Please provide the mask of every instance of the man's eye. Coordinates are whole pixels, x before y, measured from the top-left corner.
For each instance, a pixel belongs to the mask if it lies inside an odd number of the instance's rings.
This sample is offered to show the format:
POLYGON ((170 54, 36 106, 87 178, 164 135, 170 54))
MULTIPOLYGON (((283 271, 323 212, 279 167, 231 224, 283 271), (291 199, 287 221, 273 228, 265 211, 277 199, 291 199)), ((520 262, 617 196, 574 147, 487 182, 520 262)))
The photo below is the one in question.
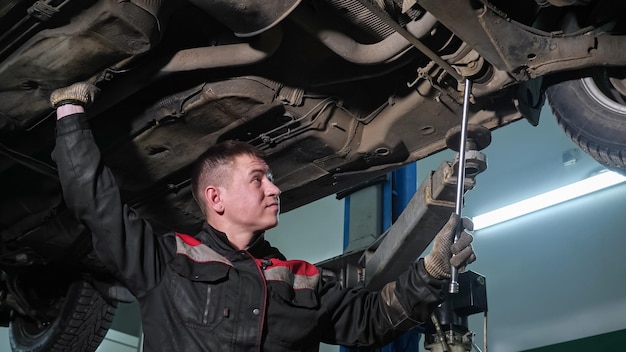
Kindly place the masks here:
POLYGON ((267 173, 267 177, 270 182, 274 183, 274 178, 272 173, 270 172, 271 173, 267 173))

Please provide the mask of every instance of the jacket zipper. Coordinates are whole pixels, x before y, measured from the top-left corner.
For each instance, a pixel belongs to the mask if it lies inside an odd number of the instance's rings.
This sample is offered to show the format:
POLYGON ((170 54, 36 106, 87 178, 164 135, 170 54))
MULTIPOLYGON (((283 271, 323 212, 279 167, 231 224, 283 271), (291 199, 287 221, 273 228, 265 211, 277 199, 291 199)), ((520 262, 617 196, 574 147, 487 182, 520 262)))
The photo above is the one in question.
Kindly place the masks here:
POLYGON ((207 286, 207 297, 205 306, 203 314, 203 324, 207 325, 208 323, 208 316, 211 300, 211 285, 207 286))
POLYGON ((262 346, 261 345, 264 325, 265 323, 266 312, 267 292, 267 284, 265 278, 264 271, 267 267, 272 265, 272 262, 264 258, 260 263, 250 253, 246 251, 246 252, 253 260, 259 272, 259 274, 263 284, 263 300, 261 310, 261 323, 259 328, 259 332, 257 342, 258 351, 261 351, 262 346))

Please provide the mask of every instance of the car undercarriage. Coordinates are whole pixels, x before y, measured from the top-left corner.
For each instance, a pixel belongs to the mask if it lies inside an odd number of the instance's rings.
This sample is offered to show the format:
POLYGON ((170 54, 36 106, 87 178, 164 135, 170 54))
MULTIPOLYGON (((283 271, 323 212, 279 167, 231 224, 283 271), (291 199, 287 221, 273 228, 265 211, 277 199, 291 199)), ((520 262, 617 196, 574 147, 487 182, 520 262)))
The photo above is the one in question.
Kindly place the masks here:
POLYGON ((64 205, 54 163, 49 156, 54 146, 54 112, 47 99, 53 90, 80 81, 90 81, 101 90, 89 111, 90 122, 107 165, 113 170, 125 200, 161 231, 194 232, 203 216, 190 195, 189 178, 191 163, 208 147, 222 140, 235 139, 249 142, 265 152, 281 193, 281 211, 288 211, 334 193, 352 190, 383 174, 446 148, 446 133, 460 123, 464 78, 473 81, 469 123, 495 129, 524 118, 534 125, 547 98, 561 126, 573 141, 607 168, 626 171, 626 89, 624 77, 626 37, 625 5, 615 1, 563 0, 488 1, 484 0, 366 0, 218 1, 8 0, 0 2, 0 211, 1 269, 5 276, 0 292, 3 325, 32 322, 35 332, 17 329, 34 342, 16 342, 15 351, 38 351, 37 336, 46 331, 58 315, 41 314, 42 299, 37 278, 62 270, 75 280, 57 280, 62 292, 75 281, 86 280, 102 298, 104 308, 125 297, 90 251, 89 231, 69 214, 64 205))

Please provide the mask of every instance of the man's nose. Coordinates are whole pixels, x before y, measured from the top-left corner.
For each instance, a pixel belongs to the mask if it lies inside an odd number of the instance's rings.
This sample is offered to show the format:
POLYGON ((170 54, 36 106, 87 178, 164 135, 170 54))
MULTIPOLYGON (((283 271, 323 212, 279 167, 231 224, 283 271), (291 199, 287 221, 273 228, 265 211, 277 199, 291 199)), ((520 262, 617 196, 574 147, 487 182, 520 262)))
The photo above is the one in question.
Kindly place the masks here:
POLYGON ((266 193, 270 196, 279 196, 281 192, 278 186, 276 186, 273 182, 269 181, 266 189, 266 193))

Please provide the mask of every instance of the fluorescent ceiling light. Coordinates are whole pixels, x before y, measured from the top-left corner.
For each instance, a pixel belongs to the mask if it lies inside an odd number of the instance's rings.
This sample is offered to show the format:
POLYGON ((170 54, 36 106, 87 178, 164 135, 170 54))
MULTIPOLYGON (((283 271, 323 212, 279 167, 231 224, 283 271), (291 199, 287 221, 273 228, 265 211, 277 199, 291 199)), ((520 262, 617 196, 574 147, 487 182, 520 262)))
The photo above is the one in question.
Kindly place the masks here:
POLYGON ((610 171, 606 171, 586 179, 527 199, 486 213, 472 218, 474 226, 474 230, 478 230, 515 218, 585 195, 626 181, 626 177, 617 173, 610 171))

